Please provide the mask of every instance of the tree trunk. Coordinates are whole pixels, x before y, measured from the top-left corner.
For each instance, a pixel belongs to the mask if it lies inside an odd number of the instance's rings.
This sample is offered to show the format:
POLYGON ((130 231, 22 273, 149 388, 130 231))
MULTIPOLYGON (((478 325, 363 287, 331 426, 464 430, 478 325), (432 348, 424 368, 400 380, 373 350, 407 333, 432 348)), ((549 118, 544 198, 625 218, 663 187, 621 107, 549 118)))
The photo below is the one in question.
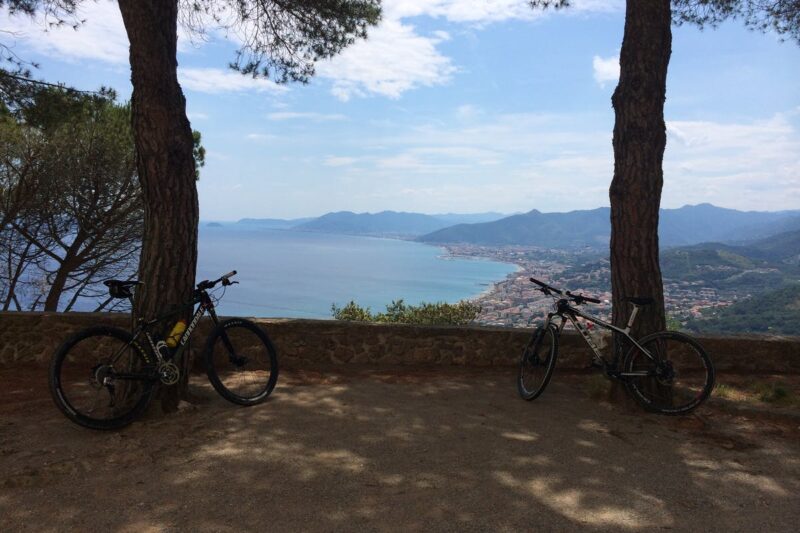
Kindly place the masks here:
POLYGON ((49 290, 46 298, 43 310, 46 312, 58 312, 58 305, 71 269, 66 260, 60 264, 49 290))
POLYGON ((663 112, 666 93, 667 70, 671 52, 671 23, 670 0, 627 0, 625 28, 620 58, 620 79, 612 98, 616 118, 613 137, 615 162, 614 175, 610 190, 611 218, 611 238, 610 249, 613 315, 613 324, 623 328, 632 309, 630 304, 622 300, 626 297, 652 297, 656 303, 641 309, 632 332, 634 337, 665 329, 664 295, 659 259, 658 223, 663 177, 662 161, 666 143, 666 131, 663 112))
MULTIPOLYGON (((132 98, 132 123, 137 153, 137 166, 144 199, 144 228, 139 273, 140 280, 144 283, 136 292, 135 310, 139 316, 153 317, 170 307, 185 303, 191 298, 195 278, 199 211, 195 177, 192 133, 186 113, 185 99, 177 78, 177 26, 178 0, 120 0, 119 4, 129 41, 133 91, 132 98)), ((180 385, 160 391, 161 407, 165 412, 174 411, 187 385, 183 379, 180 385)), ((172 324, 164 324, 164 331, 156 332, 162 336, 172 324)), ((188 318, 192 310, 187 310, 183 317, 188 318)))
POLYGON ((65 251, 64 257, 59 263, 55 276, 45 300, 44 309, 45 312, 57 312, 60 299, 70 274, 76 266, 76 260, 78 253, 86 238, 86 236, 83 230, 79 230, 72 243, 65 251))

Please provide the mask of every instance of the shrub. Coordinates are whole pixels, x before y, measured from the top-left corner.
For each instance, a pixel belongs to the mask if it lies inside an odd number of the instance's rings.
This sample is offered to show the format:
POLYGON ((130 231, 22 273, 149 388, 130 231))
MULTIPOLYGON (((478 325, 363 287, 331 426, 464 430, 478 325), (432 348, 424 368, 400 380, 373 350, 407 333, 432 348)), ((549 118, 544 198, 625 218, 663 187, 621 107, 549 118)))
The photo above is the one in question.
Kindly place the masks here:
POLYGON ((427 325, 467 325, 476 319, 481 310, 480 306, 468 301, 463 301, 453 304, 443 302, 431 303, 423 302, 416 306, 407 304, 401 299, 387 305, 385 312, 373 314, 369 308, 364 308, 351 301, 342 308, 333 303, 331 310, 333 318, 340 320, 383 323, 397 323, 427 325))

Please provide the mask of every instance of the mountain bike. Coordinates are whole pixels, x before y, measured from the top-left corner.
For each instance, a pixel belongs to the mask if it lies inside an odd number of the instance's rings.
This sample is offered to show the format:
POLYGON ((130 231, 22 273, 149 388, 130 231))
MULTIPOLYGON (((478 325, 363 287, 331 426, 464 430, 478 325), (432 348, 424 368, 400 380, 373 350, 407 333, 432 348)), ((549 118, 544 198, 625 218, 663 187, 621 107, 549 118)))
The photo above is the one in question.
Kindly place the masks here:
POLYGON ((591 366, 602 369, 607 377, 622 381, 633 398, 647 410, 663 414, 675 415, 688 413, 699 406, 709 397, 714 385, 715 376, 713 364, 700 343, 688 335, 673 331, 664 331, 651 334, 637 340, 631 336, 630 332, 640 308, 655 303, 651 297, 630 297, 623 299, 633 305, 626 327, 620 328, 579 310, 577 306, 587 303, 601 303, 599 299, 558 289, 535 279, 529 278, 542 293, 554 299, 554 309, 548 314, 543 326, 537 328, 522 354, 517 384, 519 393, 524 400, 532 400, 538 397, 547 386, 553 373, 558 353, 558 341, 567 322, 571 323, 593 351, 591 366), (604 358, 588 327, 580 322, 578 317, 604 330, 610 330, 615 337, 613 357, 610 361, 604 358))
MULTIPOLYGON (((198 283, 190 301, 154 319, 133 318, 133 332, 107 326, 95 326, 75 333, 60 346, 52 357, 49 373, 50 391, 57 406, 72 422, 93 429, 116 429, 128 425, 144 412, 158 383, 172 386, 181 380, 181 371, 174 361, 180 361, 187 348, 189 339, 203 315, 208 312, 215 326, 205 344, 204 357, 206 373, 214 389, 228 401, 245 406, 254 405, 265 401, 275 387, 278 376, 278 364, 276 350, 264 331, 252 322, 239 318, 220 321, 215 313, 215 304, 222 296, 212 298, 208 291, 220 283, 223 290, 237 282, 229 280, 237 271, 232 271, 213 281, 205 280, 198 283), (154 339, 147 330, 170 317, 181 314, 199 304, 184 331, 176 327, 167 341, 154 339)), ((106 280, 111 298, 128 299, 133 310, 133 287, 142 283, 135 280, 106 280)))

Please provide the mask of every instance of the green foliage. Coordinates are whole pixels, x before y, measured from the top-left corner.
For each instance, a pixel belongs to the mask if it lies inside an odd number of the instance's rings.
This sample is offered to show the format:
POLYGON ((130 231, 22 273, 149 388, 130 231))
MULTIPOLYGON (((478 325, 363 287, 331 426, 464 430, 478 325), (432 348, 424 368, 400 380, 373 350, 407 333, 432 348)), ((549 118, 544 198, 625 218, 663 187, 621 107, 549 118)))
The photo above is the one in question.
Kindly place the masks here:
POLYGON ((782 384, 760 383, 753 387, 754 392, 756 393, 760 401, 768 403, 779 403, 785 400, 789 395, 788 389, 782 384))
POLYGON ((364 308, 352 301, 343 307, 339 307, 333 304, 331 308, 332 316, 338 320, 385 323, 397 323, 427 325, 463 325, 468 324, 475 320, 480 312, 480 306, 467 301, 461 301, 455 304, 451 304, 443 302, 433 303, 422 303, 416 306, 406 304, 401 299, 386 305, 386 312, 373 314, 369 308, 364 308))
POLYGON ((672 11, 673 21, 677 24, 691 23, 702 28, 707 26, 714 28, 724 21, 730 19, 742 20, 747 28, 764 32, 770 30, 800 42, 800 6, 796 0, 672 0, 672 11))
POLYGON ((683 327, 682 323, 675 316, 668 315, 666 318, 666 329, 673 331, 680 331, 683 327))
POLYGON ((278 83, 293 81, 306 82, 315 74, 314 62, 332 57, 357 39, 366 38, 368 27, 377 24, 381 15, 380 0, 306 0, 299 2, 248 0, 187 0, 182 4, 181 21, 185 27, 202 34, 208 32, 209 21, 223 30, 237 35, 242 44, 230 66, 244 74, 269 78, 278 83))
POLYGON ((734 334, 747 332, 795 335, 800 335, 800 283, 795 283, 776 290, 766 292, 726 308, 719 308, 705 311, 701 319, 691 319, 687 324, 686 328, 692 331, 728 333, 734 334))
POLYGON ((339 320, 365 322, 373 322, 375 321, 370 311, 370 308, 363 308, 351 300, 348 304, 341 308, 332 303, 331 312, 334 319, 339 320))
POLYGON ((202 138, 201 133, 194 129, 192 133, 193 137, 193 155, 195 162, 195 176, 198 181, 199 179, 200 173, 199 169, 205 165, 205 159, 206 151, 201 142, 202 138))

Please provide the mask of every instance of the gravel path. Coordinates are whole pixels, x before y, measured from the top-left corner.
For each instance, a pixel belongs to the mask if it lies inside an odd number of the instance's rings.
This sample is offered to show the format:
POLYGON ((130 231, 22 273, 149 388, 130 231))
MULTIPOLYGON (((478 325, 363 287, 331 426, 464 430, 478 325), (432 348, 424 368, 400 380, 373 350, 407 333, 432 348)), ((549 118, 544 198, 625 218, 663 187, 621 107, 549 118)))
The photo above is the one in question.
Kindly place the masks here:
POLYGON ((512 371, 441 369, 349 369, 326 372, 285 372, 270 402, 245 409, 226 403, 199 380, 196 387, 211 398, 207 404, 188 406, 167 419, 146 420, 114 434, 76 428, 57 412, 45 390, 42 369, 0 369, 0 531, 463 531, 600 530, 795 531, 800 511, 800 448, 797 428, 708 411, 679 419, 650 415, 590 400, 577 383, 555 376, 551 388, 532 404, 517 398, 512 371))

